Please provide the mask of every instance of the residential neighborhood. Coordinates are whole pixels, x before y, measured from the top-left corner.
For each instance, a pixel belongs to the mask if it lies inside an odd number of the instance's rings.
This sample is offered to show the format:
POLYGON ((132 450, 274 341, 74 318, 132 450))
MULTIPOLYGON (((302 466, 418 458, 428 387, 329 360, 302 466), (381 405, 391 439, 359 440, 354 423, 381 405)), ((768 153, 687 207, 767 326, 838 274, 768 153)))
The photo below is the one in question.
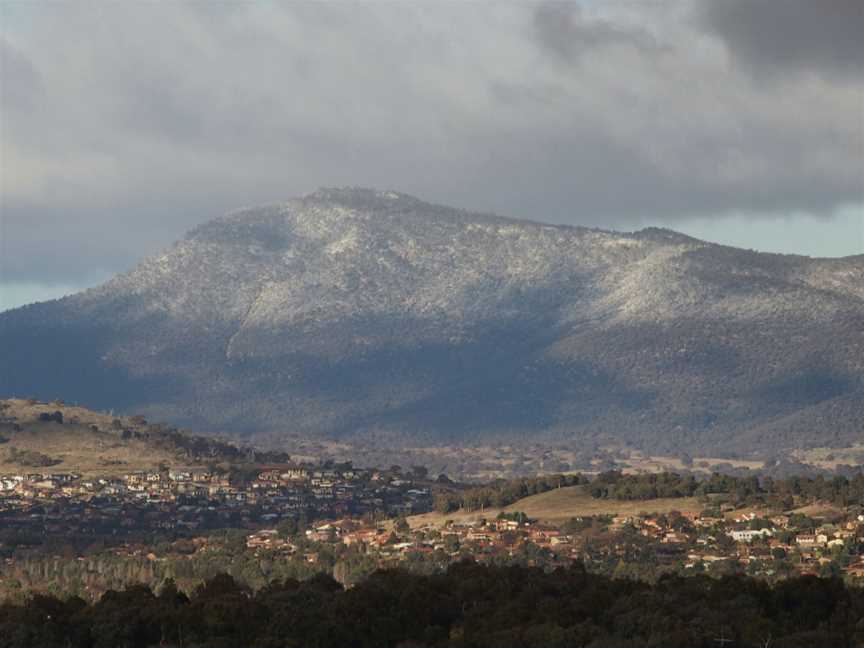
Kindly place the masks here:
MULTIPOLYGON (((606 513, 559 515, 555 520, 527 515, 518 508, 533 492, 564 493, 559 484, 574 484, 572 493, 608 494, 603 477, 560 476, 474 486, 430 478, 422 467, 377 469, 329 463, 321 464, 287 463, 233 469, 170 467, 100 478, 52 471, 0 476, 0 597, 18 596, 32 586, 56 580, 65 589, 90 597, 136 579, 157 584, 166 578, 177 578, 191 586, 222 568, 251 584, 264 584, 276 574, 299 579, 326 572, 350 588, 376 569, 400 567, 421 573, 435 573, 465 559, 489 565, 520 565, 552 569, 580 564, 591 572, 652 582, 664 574, 748 575, 773 581, 800 575, 836 576, 864 586, 864 511, 859 504, 800 507, 784 511, 774 506, 734 505, 721 499, 681 497, 682 508, 664 513, 622 512, 617 500, 594 499, 606 513), (487 505, 496 498, 514 502, 506 509, 487 505), (705 505, 700 511, 687 507, 698 501, 705 505)), ((651 509, 651 500, 625 507, 634 511, 651 509)), ((682 478, 657 476, 658 483, 678 483, 682 478)))
POLYGON ((339 466, 306 466, 297 464, 262 468, 254 475, 239 475, 201 469, 169 469, 126 473, 116 477, 86 478, 70 473, 39 473, 17 474, 0 477, 0 529, 43 537, 59 534, 70 539, 81 536, 121 539, 138 536, 143 532, 163 531, 172 535, 191 536, 220 528, 256 528, 289 517, 315 519, 325 517, 372 514, 383 516, 409 515, 430 510, 432 503, 429 487, 417 484, 414 477, 393 471, 357 470, 346 464, 339 466))
MULTIPOLYGON (((737 516, 715 516, 686 511, 664 515, 575 518, 564 524, 555 525, 532 520, 520 514, 501 515, 493 519, 411 527, 405 520, 374 526, 354 517, 322 521, 306 529, 303 540, 359 548, 384 566, 432 561, 439 565, 468 557, 482 563, 506 563, 512 561, 551 568, 579 561, 602 570, 603 565, 614 565, 624 574, 626 565, 646 564, 693 572, 726 573, 745 572, 754 576, 779 578, 800 574, 847 576, 854 579, 864 579, 864 513, 830 523, 800 516, 778 515, 763 517, 751 512, 737 516)), ((295 543, 270 527, 247 535, 247 547, 253 551, 274 551, 288 556, 302 554, 306 543, 295 543)), ((314 562, 315 556, 307 553, 304 558, 314 562)))

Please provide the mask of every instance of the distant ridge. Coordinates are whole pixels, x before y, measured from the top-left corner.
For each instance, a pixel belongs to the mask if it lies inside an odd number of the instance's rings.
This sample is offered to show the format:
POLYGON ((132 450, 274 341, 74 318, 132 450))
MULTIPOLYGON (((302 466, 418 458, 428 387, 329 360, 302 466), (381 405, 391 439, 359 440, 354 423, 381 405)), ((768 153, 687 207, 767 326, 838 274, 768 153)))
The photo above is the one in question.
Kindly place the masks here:
POLYGON ((704 450, 769 453, 800 446, 846 444, 864 437, 864 256, 828 259, 758 253, 708 243, 656 227, 626 234, 511 219, 435 205, 390 190, 324 189, 282 204, 242 210, 200 225, 172 247, 98 287, 72 296, 0 313, 0 395, 69 398, 95 407, 134 411, 195 428, 277 439, 290 436, 386 440, 390 443, 550 440, 589 445, 616 441, 664 452, 704 450))

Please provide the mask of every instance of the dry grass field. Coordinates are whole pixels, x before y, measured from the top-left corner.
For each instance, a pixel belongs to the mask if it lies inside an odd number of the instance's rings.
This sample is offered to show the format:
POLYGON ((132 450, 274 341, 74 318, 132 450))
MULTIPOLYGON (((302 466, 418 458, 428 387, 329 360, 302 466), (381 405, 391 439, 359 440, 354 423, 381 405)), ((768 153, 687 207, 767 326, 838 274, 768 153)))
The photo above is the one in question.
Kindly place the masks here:
POLYGON ((622 472, 627 473, 649 473, 672 472, 690 470, 697 473, 710 474, 713 470, 712 466, 727 464, 737 468, 747 468, 751 470, 758 470, 764 467, 764 461, 751 460, 731 459, 719 457, 694 457, 691 466, 685 466, 680 458, 667 456, 646 455, 638 451, 629 451, 629 458, 619 460, 622 472))
MULTIPOLYGON (((94 424, 101 428, 108 429, 115 417, 108 413, 100 412, 77 406, 57 401, 46 403, 13 398, 0 401, 5 407, 2 415, 9 417, 15 417, 20 424, 37 422, 39 414, 46 412, 60 411, 67 422, 77 417, 80 423, 86 426, 94 424)), ((129 417, 119 417, 124 423, 129 424, 129 417)))
POLYGON ((828 502, 817 502, 810 504, 795 509, 791 512, 802 514, 815 519, 833 518, 844 515, 844 510, 828 502))
POLYGON ((835 448, 829 447, 822 447, 803 450, 796 450, 793 454, 794 458, 803 463, 807 463, 826 470, 835 470, 842 464, 855 466, 864 463, 864 443, 859 443, 851 446, 835 448))
MULTIPOLYGON (((6 440, 0 447, 0 474, 53 471, 58 472, 74 472, 93 477, 112 475, 132 471, 156 468, 162 461, 178 468, 177 458, 169 451, 161 450, 144 440, 122 439, 119 433, 110 428, 114 416, 77 407, 53 403, 33 404, 17 399, 1 401, 7 405, 2 415, 15 418, 20 430, 16 431, 12 425, 3 425, 0 433, 6 440), (13 447, 16 451, 32 451, 60 461, 51 467, 34 467, 10 459, 13 447), (38 421, 39 413, 59 411, 63 414, 64 424, 38 421), (90 425, 96 425, 100 431, 93 431, 90 425), (77 417, 78 423, 72 422, 77 417)), ((124 425, 131 425, 130 420, 123 418, 124 425)))
POLYGON ((597 499, 591 497, 582 486, 562 488, 525 498, 503 509, 493 508, 473 512, 461 511, 445 514, 435 512, 409 517, 408 522, 413 527, 428 525, 435 526, 442 526, 449 520, 464 522, 494 517, 503 511, 508 512, 520 511, 531 517, 544 522, 557 523, 579 516, 610 515, 632 515, 640 513, 667 513, 674 510, 681 511, 697 511, 703 508, 696 498, 673 498, 642 501, 624 501, 597 499))
POLYGON ((121 441, 114 435, 103 432, 94 432, 82 425, 59 425, 51 423, 39 423, 30 425, 22 431, 6 435, 9 441, 0 447, 0 474, 9 473, 53 471, 58 472, 74 472, 89 476, 103 476, 155 468, 164 462, 176 468, 176 459, 172 454, 152 448, 144 441, 131 440, 121 441), (56 465, 46 468, 34 468, 9 459, 8 449, 13 447, 20 451, 34 451, 60 461, 56 465))

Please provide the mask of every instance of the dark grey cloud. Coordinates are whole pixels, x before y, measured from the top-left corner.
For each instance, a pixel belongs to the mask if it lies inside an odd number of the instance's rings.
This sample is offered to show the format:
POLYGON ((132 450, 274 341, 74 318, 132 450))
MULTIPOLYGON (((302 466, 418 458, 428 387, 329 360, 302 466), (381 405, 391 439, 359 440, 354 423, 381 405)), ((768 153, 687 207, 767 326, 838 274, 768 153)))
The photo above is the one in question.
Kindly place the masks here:
POLYGON ((31 61, 20 51, 15 48, 4 38, 0 37, 0 76, 3 82, 0 88, 0 107, 3 111, 12 110, 32 110, 36 103, 40 88, 40 84, 37 72, 31 61))
POLYGON ((501 3, 246 3, 18 4, 0 26, 4 103, 0 154, 2 192, 0 281, 53 280, 93 274, 91 268, 122 269, 178 237, 195 223, 245 205, 275 202, 325 186, 357 185, 396 189, 433 201, 541 220, 620 228, 744 214, 751 219, 801 212, 828 216, 845 205, 863 203, 861 98, 864 84, 822 55, 791 63, 807 70, 767 89, 753 82, 751 69, 729 64, 734 32, 706 13, 694 22, 692 3, 669 2, 553 4, 501 3))
POLYGON ((581 6, 574 2, 558 1, 540 2, 533 11, 533 23, 538 41, 542 47, 552 54, 568 61, 575 61, 588 51, 614 46, 631 47, 643 53, 652 54, 662 51, 663 47, 648 31, 630 26, 622 26, 606 20, 588 20, 581 6))
POLYGON ((119 109, 119 117, 129 129, 151 132, 154 136, 182 140, 196 140, 201 138, 204 133, 204 123, 207 113, 203 108, 210 105, 212 98, 201 92, 188 87, 177 70, 160 70, 157 75, 146 69, 143 76, 136 75, 118 80, 118 84, 126 83, 123 105, 119 109))
POLYGON ((849 77, 860 80, 864 75, 864 3, 859 0, 784 0, 777 2, 762 0, 730 0, 716 1, 702 0, 699 9, 701 23, 710 31, 724 40, 732 57, 760 74, 796 74, 806 71, 840 78, 849 77))

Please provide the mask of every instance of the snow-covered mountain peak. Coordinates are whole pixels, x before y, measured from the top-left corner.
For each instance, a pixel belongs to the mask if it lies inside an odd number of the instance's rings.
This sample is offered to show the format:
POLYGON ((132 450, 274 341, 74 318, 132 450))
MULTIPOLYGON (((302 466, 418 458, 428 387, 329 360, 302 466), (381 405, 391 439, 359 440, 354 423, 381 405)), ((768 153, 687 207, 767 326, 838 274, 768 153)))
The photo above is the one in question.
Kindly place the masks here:
POLYGON ((630 234, 509 219, 430 204, 398 192, 330 187, 280 204, 243 209, 200 225, 174 245, 100 287, 68 298, 0 315, 0 354, 17 370, 2 372, 2 392, 76 398, 86 403, 118 408, 125 398, 159 416, 221 428, 278 433, 286 424, 313 434, 348 434, 372 427, 419 430, 437 439, 472 434, 618 435, 632 442, 641 436, 674 445, 715 438, 731 442, 761 432, 795 438, 827 419, 840 436, 859 435, 864 417, 864 257, 830 260, 759 253, 710 244, 672 231, 651 228, 630 234), (689 429, 689 441, 673 430, 689 429))

